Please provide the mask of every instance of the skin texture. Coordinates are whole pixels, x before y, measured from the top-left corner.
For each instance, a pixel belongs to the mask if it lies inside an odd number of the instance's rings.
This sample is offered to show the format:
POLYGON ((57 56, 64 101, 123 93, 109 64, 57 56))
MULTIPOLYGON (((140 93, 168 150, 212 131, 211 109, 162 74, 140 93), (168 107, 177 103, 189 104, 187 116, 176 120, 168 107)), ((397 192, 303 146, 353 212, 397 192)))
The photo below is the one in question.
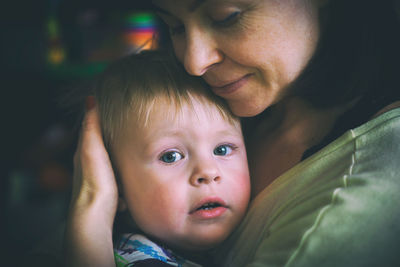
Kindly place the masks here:
POLYGON ((192 104, 184 103, 181 110, 176 110, 175 106, 162 97, 155 102, 146 125, 139 125, 132 119, 126 123, 126 127, 119 135, 112 149, 115 164, 121 178, 124 199, 132 217, 141 230, 156 239, 178 249, 187 251, 208 249, 215 246, 226 238, 240 221, 246 210, 250 193, 250 186, 245 147, 239 121, 230 122, 220 114, 217 108, 203 100, 199 102, 199 97, 192 97, 192 104), (218 199, 224 203, 224 207, 200 212, 194 212, 204 201, 213 202, 218 199), (222 149, 223 153, 215 152, 217 148, 222 149))
POLYGON ((218 0, 212 1, 176 0, 154 0, 153 2, 159 9, 159 15, 170 28, 171 36, 177 58, 184 64, 185 68, 190 74, 203 77, 206 82, 212 87, 213 92, 227 100, 233 112, 239 116, 253 116, 258 114, 268 107, 280 101, 286 94, 286 88, 299 74, 314 53, 319 36, 318 5, 311 0, 234 0, 224 1, 218 0))

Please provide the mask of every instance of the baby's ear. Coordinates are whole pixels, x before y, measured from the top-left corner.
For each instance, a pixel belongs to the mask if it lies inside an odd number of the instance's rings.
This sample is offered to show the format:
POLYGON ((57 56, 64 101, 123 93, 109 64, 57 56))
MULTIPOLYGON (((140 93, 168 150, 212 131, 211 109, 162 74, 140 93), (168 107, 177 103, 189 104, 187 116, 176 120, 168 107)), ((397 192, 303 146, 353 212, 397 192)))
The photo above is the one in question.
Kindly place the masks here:
POLYGON ((123 212, 127 210, 127 205, 123 197, 120 196, 118 199, 118 210, 119 212, 123 212))

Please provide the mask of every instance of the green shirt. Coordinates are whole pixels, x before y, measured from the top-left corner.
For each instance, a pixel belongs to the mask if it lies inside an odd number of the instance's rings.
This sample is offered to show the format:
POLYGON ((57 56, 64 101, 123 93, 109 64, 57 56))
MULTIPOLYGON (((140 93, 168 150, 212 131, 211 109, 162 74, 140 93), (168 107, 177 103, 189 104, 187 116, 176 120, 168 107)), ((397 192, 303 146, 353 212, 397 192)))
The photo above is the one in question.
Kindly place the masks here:
POLYGON ((278 178, 255 198, 251 204, 248 213, 242 223, 218 252, 219 262, 218 266, 343 266, 400 266, 400 107, 386 113, 348 132, 321 150, 297 165, 278 178))

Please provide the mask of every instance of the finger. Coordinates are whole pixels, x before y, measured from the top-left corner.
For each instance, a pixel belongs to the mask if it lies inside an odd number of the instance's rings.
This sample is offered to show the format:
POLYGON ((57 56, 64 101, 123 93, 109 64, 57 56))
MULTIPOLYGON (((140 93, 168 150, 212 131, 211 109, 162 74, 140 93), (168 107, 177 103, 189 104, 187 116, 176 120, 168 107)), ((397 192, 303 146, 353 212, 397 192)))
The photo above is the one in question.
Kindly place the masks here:
MULTIPOLYGON (((79 132, 78 141, 76 151, 75 150, 73 161, 74 159, 74 170, 78 173, 80 173, 80 158, 82 143, 82 132, 85 127, 81 127, 81 129, 79 132)), ((88 111, 92 109, 96 106, 96 102, 94 96, 88 95, 85 100, 85 105, 86 111, 88 111)), ((85 115, 84 117, 81 123, 82 123, 82 126, 86 125, 87 118, 85 115)), ((75 173, 74 176, 75 178, 75 173)))
POLYGON ((101 131, 99 115, 97 107, 94 107, 86 112, 82 125, 81 136, 81 140, 79 152, 79 160, 84 181, 91 189, 114 190, 109 187, 114 187, 115 180, 109 156, 105 148, 101 131))
POLYGON ((83 120, 82 125, 80 140, 81 149, 85 151, 89 151, 95 154, 99 149, 101 153, 105 150, 101 132, 100 121, 98 111, 99 110, 95 107, 86 112, 83 120))

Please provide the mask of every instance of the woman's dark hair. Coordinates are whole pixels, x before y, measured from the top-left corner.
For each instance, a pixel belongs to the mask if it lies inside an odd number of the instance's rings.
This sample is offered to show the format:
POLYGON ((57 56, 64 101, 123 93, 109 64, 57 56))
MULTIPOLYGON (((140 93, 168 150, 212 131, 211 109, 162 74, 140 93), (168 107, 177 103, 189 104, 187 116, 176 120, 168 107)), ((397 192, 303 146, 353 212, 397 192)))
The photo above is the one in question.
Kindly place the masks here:
POLYGON ((399 71, 400 57, 400 31, 399 14, 396 14, 395 6, 396 0, 330 0, 329 4, 321 15, 322 27, 322 32, 316 52, 306 68, 296 81, 292 85, 293 93, 300 96, 309 101, 315 108, 326 108, 343 105, 355 101, 354 105, 337 119, 331 132, 318 144, 308 149, 303 155, 303 159, 308 157, 334 140, 349 129, 354 128, 369 120, 373 115, 386 106, 400 99, 399 71))
POLYGON ((377 106, 383 106, 400 99, 400 87, 398 83, 400 56, 400 33, 399 20, 395 9, 394 0, 331 0, 321 13, 321 35, 317 49, 313 57, 301 75, 292 85, 293 93, 301 96, 308 100, 313 106, 320 108, 341 105, 357 99, 369 99, 368 103, 377 106))

